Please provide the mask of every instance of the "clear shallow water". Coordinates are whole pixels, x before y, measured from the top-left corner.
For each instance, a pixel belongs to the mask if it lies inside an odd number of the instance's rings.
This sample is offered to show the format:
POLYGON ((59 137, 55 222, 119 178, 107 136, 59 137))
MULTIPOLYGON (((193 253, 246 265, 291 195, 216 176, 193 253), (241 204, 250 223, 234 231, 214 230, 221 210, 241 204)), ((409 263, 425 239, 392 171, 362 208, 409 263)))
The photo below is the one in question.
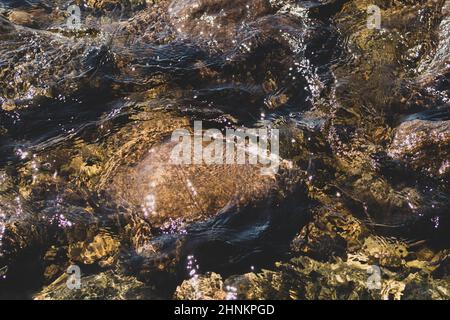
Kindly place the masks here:
POLYGON ((0 98, 0 182, 1 262, 4 272, 2 296, 30 296, 62 274, 70 263, 80 264, 87 275, 110 269, 156 285, 158 297, 171 296, 176 285, 189 275, 185 261, 195 255, 199 265, 197 272, 216 271, 225 276, 272 267, 274 262, 292 257, 291 241, 320 208, 338 208, 357 218, 373 233, 411 241, 426 240, 427 246, 448 248, 449 169, 448 80, 448 16, 444 2, 420 2, 415 6, 406 1, 383 6, 383 30, 368 30, 365 1, 242 1, 160 1, 152 5, 101 6, 101 2, 87 1, 96 8, 83 7, 81 30, 67 30, 67 1, 51 2, 1 1, 0 98), (194 120, 202 120, 206 128, 272 127, 281 129, 280 155, 291 165, 282 169, 270 185, 270 192, 244 197, 235 185, 259 186, 263 180, 225 168, 215 172, 206 166, 193 173, 189 169, 155 168, 144 174, 148 151, 164 152, 165 139, 177 128, 191 128, 194 120), (138 204, 143 185, 157 174, 164 178, 160 198, 173 205, 153 219, 145 216, 138 204), (181 201, 193 193, 170 183, 179 174, 187 181, 185 174, 210 180, 206 191, 191 200, 202 208, 191 215, 190 202, 181 201), (424 121, 401 131, 402 125, 416 119, 424 121), (129 182, 133 175, 142 176, 142 184, 129 182), (237 204, 233 197, 245 198, 237 204))

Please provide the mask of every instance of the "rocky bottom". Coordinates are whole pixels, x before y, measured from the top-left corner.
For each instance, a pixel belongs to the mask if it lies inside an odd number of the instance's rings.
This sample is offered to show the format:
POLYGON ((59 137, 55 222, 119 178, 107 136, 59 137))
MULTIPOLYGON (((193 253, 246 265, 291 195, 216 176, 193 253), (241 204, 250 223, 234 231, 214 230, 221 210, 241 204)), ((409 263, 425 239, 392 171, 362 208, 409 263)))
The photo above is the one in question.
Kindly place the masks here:
POLYGON ((58 0, 0 1, 0 298, 62 299, 449 299, 450 291, 450 76, 450 0, 235 0, 58 0), (217 163, 183 164, 169 162, 174 142, 169 140, 176 129, 193 135, 197 121, 202 121, 201 135, 211 129, 220 134, 230 129, 279 129, 280 138, 277 170, 263 175, 261 165, 223 164, 223 154, 217 163), (380 10, 380 25, 369 25, 370 8, 380 10), (72 287, 79 280, 80 288, 72 287))

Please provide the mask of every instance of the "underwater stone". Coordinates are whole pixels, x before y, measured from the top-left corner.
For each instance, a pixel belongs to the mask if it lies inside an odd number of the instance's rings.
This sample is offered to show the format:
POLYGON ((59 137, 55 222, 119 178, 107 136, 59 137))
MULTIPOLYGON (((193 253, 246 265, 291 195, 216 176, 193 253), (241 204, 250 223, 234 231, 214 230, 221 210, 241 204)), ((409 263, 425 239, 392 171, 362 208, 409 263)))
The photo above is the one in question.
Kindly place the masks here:
POLYGON ((80 242, 69 245, 69 250, 68 254, 72 261, 78 262, 82 262, 84 264, 92 264, 96 262, 102 267, 110 266, 117 258, 118 252, 120 245, 119 241, 115 239, 110 235, 106 233, 100 233, 94 237, 93 241, 89 243, 85 242, 80 242))
POLYGON ((220 44, 228 43, 237 36, 238 29, 246 23, 254 21, 259 17, 261 17, 271 12, 270 2, 267 0, 258 0, 254 1, 244 0, 235 1, 219 0, 199 0, 179 1, 177 0, 172 2, 169 8, 169 13, 175 29, 182 35, 189 37, 199 37, 209 39, 220 44))
POLYGON ((197 275, 190 279, 185 281, 179 286, 177 288, 174 294, 174 299, 181 300, 224 300, 227 296, 222 279, 220 275, 213 272, 202 275, 197 275))
POLYGON ((392 158, 405 161, 411 168, 437 176, 447 175, 450 171, 450 121, 436 121, 415 120, 405 122, 395 129, 394 137, 392 143, 388 149, 388 153, 392 158))
POLYGON ((438 43, 435 49, 431 62, 427 61, 424 61, 423 66, 424 72, 419 77, 419 81, 425 85, 437 85, 437 90, 447 90, 447 99, 450 88, 448 79, 450 72, 450 41, 449 43, 450 35, 450 1, 446 0, 442 8, 442 19, 439 27, 436 33, 437 33, 438 43))
POLYGON ((193 222, 213 216, 230 203, 234 203, 240 206, 263 199, 269 195, 272 188, 276 188, 276 180, 274 176, 267 176, 261 175, 261 165, 215 164, 208 164, 176 165, 170 163, 170 156, 175 144, 171 143, 162 143, 151 148, 145 158, 138 164, 131 168, 125 168, 117 173, 109 190, 120 205, 137 208, 142 218, 150 222, 153 227, 161 227, 171 220, 175 221, 180 218, 183 222, 193 222))
POLYGON ((78 290, 69 290, 66 284, 68 278, 68 274, 64 274, 33 297, 36 300, 77 300, 92 299, 123 300, 128 299, 132 300, 141 299, 153 299, 155 298, 150 287, 147 287, 133 277, 120 275, 110 271, 99 273, 99 274, 87 276, 81 278, 81 288, 78 290))

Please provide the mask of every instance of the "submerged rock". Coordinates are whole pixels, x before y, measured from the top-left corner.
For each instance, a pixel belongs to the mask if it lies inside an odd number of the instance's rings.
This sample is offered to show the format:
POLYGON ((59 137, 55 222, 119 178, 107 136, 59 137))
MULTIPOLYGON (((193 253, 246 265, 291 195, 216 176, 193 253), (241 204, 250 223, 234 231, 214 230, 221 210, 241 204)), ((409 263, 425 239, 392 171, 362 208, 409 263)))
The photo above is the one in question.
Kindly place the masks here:
MULTIPOLYGON (((184 277, 185 271, 183 265, 187 257, 191 255, 197 256, 200 264, 206 268, 213 265, 222 270, 229 264, 231 268, 240 268, 253 255, 264 255, 279 249, 278 254, 283 255, 296 228, 304 223, 307 217, 301 180, 303 174, 288 166, 288 161, 280 163, 279 172, 264 175, 266 167, 260 164, 210 164, 204 163, 194 164, 171 164, 171 156, 176 144, 164 140, 149 148, 134 165, 118 168, 107 182, 107 194, 117 205, 118 210, 124 211, 130 222, 125 229, 138 256, 128 261, 126 269, 139 273, 141 279, 152 282, 152 276, 158 273, 177 278, 184 277), (217 247, 224 251, 217 257, 207 253, 209 247, 217 247), (252 243, 263 249, 259 253, 245 244, 252 243), (295 216, 288 224, 286 216, 295 216)), ((219 162, 226 161, 222 157, 219 162)))
POLYGON ((433 58, 429 61, 424 61, 420 69, 424 69, 418 80, 422 84, 433 87, 439 91, 443 91, 447 96, 448 101, 450 90, 450 84, 448 79, 450 74, 450 45, 449 41, 450 37, 450 1, 446 0, 442 7, 442 18, 437 34, 438 41, 433 58))
POLYGON ((233 203, 239 206, 244 206, 249 203, 260 201, 270 195, 270 190, 276 187, 276 180, 274 176, 264 176, 261 171, 262 167, 258 165, 220 164, 195 164, 189 165, 171 163, 171 155, 176 145, 169 142, 154 146, 148 151, 148 155, 137 165, 118 173, 111 184, 111 191, 119 206, 131 206, 138 209, 144 219, 149 221, 153 227, 159 228, 170 220, 180 220, 186 223, 208 218, 216 214, 228 204, 233 203))
POLYGON ((91 65, 95 59, 104 59, 103 63, 108 64, 108 53, 92 46, 96 44, 62 37, 57 37, 48 33, 35 33, 29 30, 23 30, 20 38, 5 39, 0 52, 4 61, 0 67, 1 78, 0 82, 2 86, 0 93, 2 100, 11 101, 14 108, 8 107, 4 109, 8 110, 24 108, 30 106, 38 106, 46 99, 60 103, 68 102, 79 103, 73 95, 81 90, 95 87, 105 89, 106 83, 94 75, 95 71, 101 65, 91 65), (20 55, 13 53, 19 51, 20 55))
POLYGON ((68 257, 74 262, 80 262, 84 264, 92 264, 96 262, 102 267, 110 266, 116 261, 119 251, 120 244, 118 240, 113 238, 112 236, 104 232, 95 236, 91 243, 84 242, 80 242, 76 243, 70 245, 68 249, 68 257))
POLYGON ((176 290, 173 298, 179 300, 223 300, 227 298, 227 294, 223 283, 222 278, 219 274, 213 272, 207 274, 198 276, 198 274, 191 279, 183 282, 176 290))
POLYGON ((64 17, 61 11, 53 10, 49 7, 43 6, 38 6, 31 9, 26 10, 20 9, 12 10, 8 15, 8 19, 13 23, 20 26, 31 28, 40 29, 44 29, 58 22, 61 23, 64 21, 64 17))
POLYGON ((274 271, 264 270, 258 273, 249 273, 242 275, 232 276, 224 280, 206 275, 187 280, 177 288, 177 298, 203 298, 196 293, 198 288, 197 281, 202 280, 202 288, 217 288, 218 292, 227 293, 227 298, 259 300, 263 299, 326 300, 380 300, 435 299, 445 300, 449 298, 450 288, 448 278, 442 279, 430 277, 426 274, 417 273, 413 271, 397 272, 371 265, 366 261, 361 261, 350 255, 347 260, 338 259, 334 262, 328 263, 319 262, 307 257, 297 257, 286 263, 279 263, 274 271))
POLYGON ((34 295, 33 299, 38 300, 97 300, 131 300, 154 299, 155 297, 152 293, 152 289, 141 282, 132 277, 118 275, 111 271, 106 272, 81 278, 81 289, 69 289, 66 283, 69 279, 68 275, 64 274, 40 292, 34 295))
POLYGON ((0 295, 14 296, 13 287, 22 295, 58 279, 35 298, 138 298, 155 297, 140 280, 166 292, 156 297, 172 297, 180 298, 371 299, 430 297, 448 299, 448 259, 446 253, 401 240, 381 237, 377 233, 422 239, 423 230, 441 240, 440 245, 448 248, 448 159, 449 125, 443 108, 432 118, 402 122, 397 128, 393 127, 407 116, 446 105, 448 17, 443 1, 378 1, 382 11, 382 29, 367 29, 368 0, 330 1, 165 0, 149 2, 128 0, 82 0, 84 30, 64 31, 65 11, 45 19, 40 8, 31 15, 27 2, 0 15, 0 108, 3 162, 15 180, 0 180, 0 295), (278 173, 262 177, 260 165, 171 164, 169 158, 175 144, 166 141, 174 129, 189 127, 193 119, 223 127, 266 126, 293 131, 282 138, 281 152, 291 160, 283 162, 278 173), (81 282, 87 285, 77 292, 65 289, 67 264, 76 263, 89 273, 81 282), (380 289, 370 291, 366 282, 373 263, 381 268, 383 280, 380 289), (197 263, 194 278, 185 261, 194 255, 197 263), (244 274, 252 266, 273 269, 244 274), (130 277, 106 269, 130 273, 130 277), (28 151, 12 148, 25 145, 28 151))
POLYGON ((353 216, 348 211, 341 208, 329 206, 313 210, 311 221, 301 229, 291 243, 291 249, 293 253, 307 255, 319 261, 331 261, 335 258, 345 256, 348 252, 352 252, 357 249, 361 248, 364 238, 368 232, 367 227, 359 220, 353 216))
POLYGON ((228 45, 235 39, 239 32, 239 28, 250 22, 254 21, 259 17, 263 16, 271 12, 270 0, 255 0, 257 1, 241 0, 232 2, 224 0, 196 0, 184 1, 174 0, 169 8, 169 12, 174 27, 179 33, 185 37, 205 39, 219 44, 219 46, 228 45))
POLYGON ((436 121, 415 120, 405 122, 395 129, 393 140, 388 150, 388 155, 395 159, 403 161, 406 165, 415 170, 435 176, 444 176, 450 174, 450 121, 436 121))

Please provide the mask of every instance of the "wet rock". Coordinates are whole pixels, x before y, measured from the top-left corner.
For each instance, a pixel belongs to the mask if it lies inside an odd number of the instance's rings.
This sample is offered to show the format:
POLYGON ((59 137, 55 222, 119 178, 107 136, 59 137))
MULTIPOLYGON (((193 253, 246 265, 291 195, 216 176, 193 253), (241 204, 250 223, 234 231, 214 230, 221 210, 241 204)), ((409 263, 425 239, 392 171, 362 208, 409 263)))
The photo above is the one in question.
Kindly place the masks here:
POLYGON ((109 184, 108 193, 121 209, 128 208, 129 223, 127 231, 136 251, 143 259, 144 266, 139 271, 145 279, 156 270, 182 275, 181 267, 185 257, 191 254, 198 253, 203 265, 219 264, 219 260, 225 262, 235 255, 242 255, 240 242, 253 241, 257 242, 267 237, 274 247, 281 246, 287 238, 293 236, 292 229, 306 219, 304 208, 298 208, 305 204, 302 200, 301 192, 295 186, 301 178, 300 174, 287 168, 282 164, 278 174, 263 175, 263 165, 241 164, 172 164, 170 158, 176 144, 166 141, 155 145, 132 167, 119 168, 109 184), (224 253, 222 257, 214 258, 204 254, 209 246, 223 247, 224 253), (286 206, 297 212, 297 218, 286 226, 282 217, 288 212, 286 206), (247 235, 247 228, 251 229, 265 221, 258 230, 247 235), (238 234, 229 233, 232 224, 238 234), (220 239, 236 239, 222 244, 220 239), (285 230, 283 234, 273 231, 279 229, 285 230), (220 228, 217 232, 211 234, 211 229, 220 228), (291 199, 283 204, 282 199, 291 199))
POLYGON ((228 204, 234 202, 239 206, 243 206, 249 202, 261 200, 269 195, 271 189, 276 186, 274 177, 261 175, 261 166, 257 165, 220 164, 216 165, 199 164, 185 165, 172 164, 170 158, 176 144, 172 143, 163 143, 150 149, 147 156, 136 166, 121 173, 116 177, 111 190, 120 205, 131 205, 139 209, 143 218, 147 220, 155 227, 161 227, 170 220, 181 220, 188 223, 213 216, 228 204))
POLYGON ((406 280, 406 284, 404 288, 402 300, 447 300, 450 294, 449 279, 439 279, 433 280, 421 277, 417 274, 411 274, 406 280))
MULTIPOLYGON (((4 221, 0 221, 0 267, 2 275, 0 279, 0 295, 4 298, 25 298, 24 292, 26 287, 36 289, 42 283, 45 265, 40 258, 45 251, 45 244, 52 235, 51 227, 41 228, 39 224, 37 225, 30 224, 30 218, 19 221, 14 219, 5 219, 3 207, 0 212, 4 221)), ((42 225, 42 220, 38 222, 42 225)))
POLYGON ((99 9, 106 9, 110 10, 121 6, 125 6, 124 7, 133 5, 136 6, 142 5, 146 3, 148 1, 144 0, 85 0, 87 1, 84 1, 88 7, 99 9))
POLYGON ((104 151, 93 145, 87 145, 78 140, 76 148, 71 144, 69 149, 63 144, 53 150, 52 154, 37 154, 30 162, 26 161, 19 170, 22 181, 10 181, 10 176, 1 170, 0 207, 0 240, 1 249, 0 262, 1 268, 5 267, 6 278, 0 281, 0 286, 7 286, 17 278, 32 277, 34 282, 23 281, 24 285, 34 286, 35 282, 43 281, 47 283, 55 277, 55 272, 64 270, 70 260, 88 265, 107 267, 115 263, 118 255, 119 238, 124 237, 125 232, 117 232, 118 221, 111 223, 112 212, 99 214, 95 213, 98 207, 81 189, 90 188, 96 193, 101 175, 110 172, 106 168, 112 170, 118 165, 116 161, 121 164, 138 154, 142 155, 147 149, 138 152, 137 145, 142 147, 148 142, 156 140, 162 135, 181 126, 186 120, 168 117, 168 113, 159 114, 155 112, 151 117, 134 128, 124 127, 115 138, 123 134, 121 143, 111 138, 109 146, 104 151), (39 213, 29 210, 28 201, 33 202, 33 206, 39 213), (52 247, 57 247, 63 251, 53 252, 52 247), (123 146, 122 141, 128 141, 129 145, 123 146), (105 232, 104 225, 109 229, 113 232, 105 232), (64 183, 67 188, 58 189, 64 183), (23 199, 17 192, 28 199, 23 199), (117 158, 117 153, 123 155, 117 158), (72 184, 70 188, 66 183, 72 184), (94 206, 89 205, 86 200, 94 206))
POLYGON ((237 288, 245 288, 250 289, 245 292, 237 291, 238 298, 243 299, 321 299, 327 300, 340 299, 346 300, 357 299, 367 299, 371 296, 367 286, 367 274, 365 268, 351 267, 345 263, 339 261, 332 264, 322 264, 314 260, 304 257, 299 257, 286 264, 281 264, 280 267, 283 271, 270 271, 266 270, 255 275, 249 274, 242 278, 238 277, 229 280, 237 288), (241 279, 244 279, 244 286, 239 286, 241 279))
POLYGON ((63 271, 64 270, 57 265, 55 264, 54 264, 47 266, 44 272, 44 276, 46 280, 46 281, 51 282, 55 280, 63 271))
POLYGON ((446 0, 442 8, 442 20, 438 29, 437 32, 438 43, 435 49, 434 55, 431 61, 424 61, 420 69, 424 69, 418 80, 425 85, 433 85, 437 90, 446 91, 447 97, 450 89, 448 79, 450 71, 450 45, 448 40, 450 37, 450 1, 446 0))
POLYGON ((99 220, 82 209, 74 207, 59 208, 58 213, 46 207, 41 208, 40 214, 33 214, 29 209, 29 205, 19 197, 14 201, 8 200, 0 209, 2 217, 1 222, 0 247, 0 265, 6 269, 5 277, 0 280, 1 291, 8 297, 14 297, 17 293, 19 297, 23 297, 19 292, 23 290, 22 294, 54 279, 63 270, 67 263, 67 257, 66 244, 75 243, 88 239, 99 230, 99 220), (20 287, 14 284, 18 279, 22 279, 20 287), (14 208, 8 207, 15 203, 14 208))
MULTIPOLYGON (((132 18, 125 23, 121 24, 119 31, 115 35, 114 39, 112 39, 120 47, 131 48, 133 45, 145 43, 158 45, 159 44, 167 44, 174 40, 175 36, 170 23, 168 8, 171 3, 171 0, 159 0, 157 1, 147 2, 145 9, 136 11, 132 18)), ((133 8, 140 8, 140 6, 135 7, 133 8)))
POLYGON ((36 21, 34 20, 33 19, 33 14, 25 11, 21 11, 17 10, 10 13, 8 17, 10 21, 16 24, 22 25, 25 26, 32 27, 36 25, 36 21))
POLYGON ((373 266, 350 259, 345 261, 339 259, 333 263, 321 263, 306 257, 297 257, 286 263, 279 264, 275 272, 266 270, 256 274, 252 273, 241 276, 233 276, 224 281, 225 285, 233 286, 236 290, 237 299, 296 299, 349 300, 380 300, 420 299, 419 297, 442 299, 448 299, 449 293, 449 287, 448 280, 435 279, 423 274, 404 272, 395 273, 383 268, 380 269, 381 273, 379 278, 372 282, 373 266))
POLYGON ((36 9, 26 11, 22 10, 14 10, 9 13, 8 18, 14 24, 26 27, 33 28, 42 28, 49 25, 53 19, 49 18, 51 11, 47 10, 43 8, 34 8, 36 9))
MULTIPOLYGON (((435 52, 436 36, 442 17, 442 2, 423 2, 415 4, 403 2, 375 3, 381 10, 381 29, 371 29, 367 27, 367 10, 371 2, 365 0, 345 1, 341 11, 333 17, 339 31, 343 45, 343 61, 332 66, 336 86, 332 98, 332 105, 320 107, 331 111, 325 131, 335 162, 328 162, 328 172, 336 178, 329 188, 333 190, 336 185, 342 197, 335 200, 353 208, 352 212, 356 215, 360 214, 370 221, 368 225, 379 225, 387 234, 411 236, 413 232, 395 227, 417 222, 416 232, 421 226, 428 225, 429 220, 444 215, 446 186, 435 182, 426 181, 418 181, 415 171, 418 167, 411 154, 411 170, 407 171, 407 161, 403 162, 396 158, 381 170, 376 169, 372 156, 386 151, 395 130, 391 126, 406 114, 428 109, 432 110, 443 103, 443 97, 429 92, 416 82, 422 71, 422 63, 431 59, 435 52), (384 175, 380 176, 382 170, 384 175)), ((445 159, 438 160, 429 160, 436 162, 435 167, 440 166, 445 159)))
POLYGON ((345 166, 345 171, 357 174, 364 172, 368 162, 367 155, 376 151, 383 144, 388 142, 390 128, 383 114, 390 113, 403 112, 418 105, 431 107, 436 103, 436 99, 430 95, 420 94, 411 85, 418 73, 417 69, 422 59, 428 59, 433 49, 434 39, 433 34, 439 23, 441 3, 433 2, 426 2, 415 5, 397 2, 378 4, 381 10, 381 29, 367 29, 367 8, 374 3, 364 0, 347 1, 341 10, 335 17, 336 23, 345 42, 345 52, 352 58, 344 64, 337 64, 333 71, 336 81, 336 102, 332 116, 329 140, 338 157, 339 164, 345 166), (417 58, 413 61, 404 54, 417 46, 421 48, 417 58), (405 36, 405 29, 412 31, 405 36))
POLYGON ((241 275, 234 275, 229 277, 224 280, 224 284, 230 293, 231 292, 230 298, 234 299, 245 300, 249 299, 252 300, 257 300, 264 296, 270 299, 288 299, 288 296, 281 292, 279 287, 270 288, 260 283, 263 277, 267 276, 273 279, 276 277, 275 273, 271 273, 271 271, 267 270, 263 270, 259 273, 248 273, 241 275))
POLYGON ((407 244, 402 242, 398 240, 387 239, 382 237, 371 236, 366 238, 360 251, 357 255, 366 257, 362 259, 366 262, 372 265, 378 265, 384 267, 389 267, 393 268, 400 267, 404 266, 406 263, 405 259, 409 253, 407 244))
POLYGON ((52 245, 47 251, 43 257, 44 262, 46 266, 44 272, 45 283, 48 284, 52 282, 63 273, 65 272, 67 252, 66 251, 66 247, 62 246, 58 247, 52 245))
POLYGON ((313 211, 313 220, 303 227, 292 242, 291 247, 293 252, 305 254, 319 261, 330 261, 337 257, 342 257, 351 252, 361 247, 364 235, 368 232, 362 222, 355 218, 347 211, 331 207, 326 207, 313 211))
POLYGON ((97 57, 107 52, 100 53, 95 47, 91 47, 92 43, 60 38, 48 33, 34 33, 28 30, 24 30, 19 39, 3 42, 2 49, 2 56, 5 62, 0 67, 2 88, 0 94, 8 102, 6 109, 11 110, 13 105, 15 110, 37 105, 46 99, 54 99, 59 102, 76 101, 71 96, 84 86, 79 82, 74 80, 83 73, 87 87, 101 85, 88 75, 90 70, 94 70, 96 66, 88 65, 97 57), (21 56, 13 54, 14 50, 20 50, 21 56))
POLYGON ((1 106, 3 110, 7 111, 11 111, 15 110, 17 106, 16 105, 14 101, 12 100, 7 100, 3 102, 1 106))
POLYGON ((92 300, 98 299, 103 300, 125 300, 150 299, 155 298, 150 287, 146 286, 132 277, 123 276, 110 271, 81 278, 81 288, 72 290, 68 288, 66 283, 69 278, 67 274, 64 274, 33 297, 36 300, 83 300, 87 299, 92 300))
POLYGON ((101 267, 105 267, 109 266, 113 264, 117 258, 118 254, 120 243, 110 235, 106 233, 102 233, 95 236, 91 243, 87 242, 89 241, 75 243, 70 245, 68 253, 70 260, 76 262, 80 262, 84 264, 88 264, 98 263, 101 267))
POLYGON ((213 272, 203 275, 197 275, 190 279, 184 281, 181 285, 177 287, 173 298, 179 300, 224 300, 227 296, 222 279, 220 275, 213 272))
POLYGON ((253 21, 257 18, 268 14, 271 10, 270 2, 266 0, 259 0, 255 1, 241 0, 232 3, 224 0, 200 0, 180 1, 172 1, 169 11, 174 27, 179 33, 185 37, 196 37, 205 38, 220 44, 229 44, 232 39, 236 38, 239 28, 245 24, 253 21))
POLYGON ((447 175, 450 171, 450 147, 450 121, 436 121, 414 120, 402 123, 395 131, 393 140, 388 150, 388 154, 395 159, 404 161, 409 166, 413 169, 428 174, 435 176, 442 176, 447 175))
MULTIPOLYGON (((370 298, 447 297, 445 277, 449 273, 445 255, 426 249, 418 253, 402 241, 374 236, 375 228, 384 224, 390 229, 407 221, 419 221, 419 228, 431 225, 431 232, 439 237, 447 230, 443 213, 448 211, 448 202, 439 200, 448 196, 447 129, 445 121, 423 122, 415 128, 390 127, 406 114, 418 112, 445 103, 448 28, 441 1, 377 1, 382 9, 382 30, 367 30, 366 25, 368 0, 336 1, 220 1, 212 0, 158 1, 132 16, 115 14, 120 5, 131 6, 135 1, 87 0, 84 13, 86 27, 99 16, 109 22, 109 13, 119 20, 107 25, 94 21, 92 30, 77 32, 30 30, 19 25, 41 29, 42 14, 31 16, 27 3, 8 15, 12 22, 0 18, 1 45, 0 84, 2 127, 8 139, 5 146, 27 143, 36 153, 32 160, 4 158, 17 169, 17 190, 11 193, 8 186, 0 185, 0 275, 12 279, 3 293, 26 281, 24 292, 54 280, 72 260, 92 270, 130 263, 133 274, 156 286, 166 286, 170 297, 176 285, 186 277, 185 257, 195 252, 201 269, 220 271, 223 277, 248 270, 249 262, 259 262, 272 269, 222 279, 218 274, 198 275, 178 287, 176 298, 287 298, 361 299, 370 298), (158 111, 171 107, 215 123, 283 124, 291 117, 296 126, 310 128, 288 138, 287 152, 305 172, 284 168, 280 174, 261 178, 257 167, 212 165, 170 166, 167 158, 172 147, 165 139, 178 126, 188 126, 188 119, 158 111), (367 290, 367 276, 371 264, 381 266, 383 281, 379 291, 367 290), (383 152, 393 136, 385 161, 391 169, 381 175, 375 156, 383 152), (288 253, 306 255, 272 267, 274 259, 285 259, 290 241, 297 234, 288 253), (114 96, 129 101, 141 99, 143 112, 133 102, 104 104, 114 96), (315 200, 319 204, 305 227, 306 209, 315 200), (45 107, 45 112, 32 113, 26 106, 45 107), (333 23, 341 35, 338 43, 334 40, 333 23), (312 120, 301 110, 310 108, 316 118, 312 120), (434 177, 425 181, 415 181, 425 173, 434 177), (166 273, 175 274, 175 281, 166 281, 166 273), (308 199, 300 189, 306 182, 308 199), (49 130, 38 130, 45 122, 49 130), (119 246, 126 254, 118 256, 119 246), (22 206, 22 214, 14 214, 22 206), (65 116, 74 112, 74 119, 65 116)), ((64 276, 41 296, 48 298, 128 298, 124 283, 141 288, 136 278, 108 273, 85 277, 88 287, 76 293, 64 290, 64 276)), ((147 297, 147 293, 134 295, 130 297, 147 297)), ((412 238, 422 234, 412 231, 412 238)))

